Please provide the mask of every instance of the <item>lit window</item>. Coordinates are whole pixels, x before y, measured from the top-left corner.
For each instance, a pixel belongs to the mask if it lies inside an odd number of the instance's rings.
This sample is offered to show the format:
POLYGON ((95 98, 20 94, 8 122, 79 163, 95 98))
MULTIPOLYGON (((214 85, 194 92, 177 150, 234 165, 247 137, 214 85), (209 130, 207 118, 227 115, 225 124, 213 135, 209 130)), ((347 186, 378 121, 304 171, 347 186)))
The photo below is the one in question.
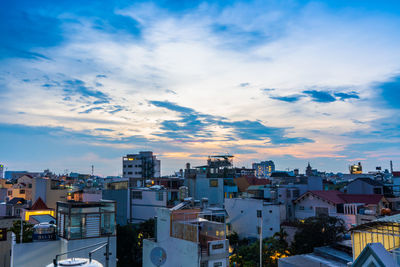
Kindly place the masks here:
POLYGON ((209 183, 210 187, 218 187, 218 179, 210 179, 209 183))

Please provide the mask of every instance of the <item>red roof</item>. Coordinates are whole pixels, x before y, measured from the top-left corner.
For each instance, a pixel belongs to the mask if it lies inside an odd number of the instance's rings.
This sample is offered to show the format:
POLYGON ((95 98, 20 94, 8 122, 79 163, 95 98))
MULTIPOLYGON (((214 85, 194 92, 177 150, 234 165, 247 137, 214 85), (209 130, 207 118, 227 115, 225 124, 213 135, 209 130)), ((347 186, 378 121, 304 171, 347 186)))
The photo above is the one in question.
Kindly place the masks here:
POLYGON ((45 210, 49 209, 46 204, 45 204, 41 198, 40 196, 35 202, 30 209, 31 210, 45 210))
POLYGON ((339 191, 335 190, 328 190, 326 191, 309 191, 302 196, 299 197, 296 201, 300 199, 304 196, 308 194, 311 194, 320 198, 328 201, 334 204, 345 204, 354 203, 373 204, 377 204, 382 200, 383 196, 384 195, 372 194, 345 194, 339 191))
POLYGON ((392 174, 394 177, 400 177, 400 171, 393 171, 392 174))
POLYGON ((374 204, 378 204, 381 200, 383 197, 383 195, 373 194, 341 194, 340 197, 345 200, 346 203, 357 203, 374 204))
POLYGON ((270 184, 270 180, 269 179, 261 178, 250 177, 246 177, 247 182, 251 185, 265 185, 270 184))
MULTIPOLYGON (((338 196, 343 193, 342 192, 335 190, 329 190, 325 191, 309 191, 310 193, 328 201, 333 202, 331 203, 337 204, 344 203, 342 199, 338 196)), ((307 191, 306 195, 308 193, 307 191)))

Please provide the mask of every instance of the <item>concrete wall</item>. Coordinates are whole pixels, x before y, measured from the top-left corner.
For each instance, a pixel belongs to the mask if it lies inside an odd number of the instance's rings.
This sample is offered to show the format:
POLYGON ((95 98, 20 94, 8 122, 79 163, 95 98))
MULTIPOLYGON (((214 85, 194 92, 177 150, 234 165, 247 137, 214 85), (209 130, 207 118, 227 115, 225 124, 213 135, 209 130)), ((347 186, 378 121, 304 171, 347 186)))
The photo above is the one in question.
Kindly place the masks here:
POLYGON ((207 178, 203 175, 198 174, 196 179, 195 180, 196 185, 195 186, 195 192, 193 196, 196 200, 200 200, 203 198, 208 198, 208 203, 211 205, 222 207, 224 203, 224 191, 223 178, 207 178), (217 179, 218 181, 218 186, 216 187, 211 187, 210 184, 210 180, 212 179, 217 179))
POLYGON ((32 188, 32 199, 33 203, 40 197, 46 204, 46 198, 47 180, 49 179, 41 178, 35 178, 33 179, 32 188))
POLYGON ((120 225, 125 225, 128 223, 129 217, 129 198, 128 193, 129 193, 128 189, 124 189, 114 190, 108 189, 106 190, 102 190, 102 199, 108 200, 112 200, 116 201, 116 223, 120 225))
MULTIPOLYGON (((374 186, 371 185, 361 180, 355 180, 353 181, 347 185, 347 193, 350 194, 374 194, 374 186)), ((381 186, 382 189, 381 190, 383 194, 383 189, 381 186)))
POLYGON ((236 198, 234 199, 225 199, 225 208, 229 217, 227 221, 232 227, 231 231, 237 232, 240 238, 259 238, 257 227, 259 226, 259 220, 257 217, 257 210, 262 210, 263 218, 263 239, 272 236, 275 232, 279 232, 280 228, 280 223, 286 218, 284 205, 273 205, 265 204, 263 200, 257 199, 246 199, 236 198))
MULTIPOLYGON (((94 238, 75 240, 69 240, 61 239, 53 241, 47 241, 27 243, 17 244, 14 242, 12 250, 12 263, 11 267, 40 267, 45 266, 51 263, 57 254, 63 253, 69 251, 91 245, 107 241, 107 237, 101 238, 94 238)), ((113 254, 110 256, 109 267, 116 267, 116 237, 110 237, 110 252, 113 254)), ((98 246, 96 246, 77 252, 73 252, 59 258, 60 259, 79 257, 88 258, 88 253, 98 246)), ((105 263, 105 248, 104 248, 93 254, 93 258, 104 265, 105 263)))
POLYGON ((12 259, 12 263, 11 267, 40 267, 45 266, 51 263, 57 254, 61 253, 61 244, 60 240, 56 240, 56 241, 36 242, 31 243, 13 244, 12 259))
POLYGON ((167 191, 163 190, 162 191, 148 190, 142 190, 142 199, 132 199, 132 204, 131 208, 132 220, 133 223, 138 223, 156 217, 157 209, 161 207, 166 207, 167 203, 167 191), (163 200, 157 200, 156 196, 158 192, 162 192, 163 196, 163 200))
POLYGON ((199 247, 197 243, 192 242, 171 237, 170 234, 170 211, 167 209, 157 209, 157 242, 150 240, 144 240, 143 245, 143 266, 150 267, 155 265, 151 262, 150 255, 152 249, 156 247, 160 247, 164 249, 167 255, 166 263, 162 266, 186 267, 199 266, 199 247))

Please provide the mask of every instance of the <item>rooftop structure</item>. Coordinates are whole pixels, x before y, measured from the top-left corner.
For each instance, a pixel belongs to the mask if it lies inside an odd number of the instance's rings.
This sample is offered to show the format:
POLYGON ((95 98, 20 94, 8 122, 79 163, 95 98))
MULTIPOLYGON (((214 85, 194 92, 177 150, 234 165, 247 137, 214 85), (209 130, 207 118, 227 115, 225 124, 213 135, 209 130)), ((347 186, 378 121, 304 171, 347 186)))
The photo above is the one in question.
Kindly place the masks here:
POLYGON ((103 200, 98 202, 57 202, 57 227, 59 236, 68 240, 107 236, 111 235, 111 236, 115 235, 116 220, 115 216, 116 206, 114 201, 103 200))
POLYGON ((157 211, 157 231, 155 239, 145 239, 143 245, 143 266, 151 266, 156 263, 152 260, 152 254, 158 253, 166 266, 226 266, 229 264, 228 251, 229 244, 226 238, 226 226, 224 221, 225 213, 218 210, 203 209, 192 205, 190 199, 170 209, 160 208, 157 211))

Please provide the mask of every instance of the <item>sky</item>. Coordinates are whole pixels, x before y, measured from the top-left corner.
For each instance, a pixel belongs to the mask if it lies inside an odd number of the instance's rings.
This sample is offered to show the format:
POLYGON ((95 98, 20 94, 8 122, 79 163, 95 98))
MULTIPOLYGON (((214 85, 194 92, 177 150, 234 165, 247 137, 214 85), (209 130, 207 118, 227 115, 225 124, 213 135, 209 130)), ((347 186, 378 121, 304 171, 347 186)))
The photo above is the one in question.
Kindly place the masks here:
POLYGON ((97 175, 119 175, 122 171, 122 155, 151 149, 161 160, 162 175, 169 175, 183 167, 187 161, 195 165, 204 164, 208 155, 229 153, 234 155, 234 165, 250 167, 252 162, 272 159, 280 170, 299 168, 302 173, 308 163, 322 171, 347 173, 349 165, 361 161, 365 170, 374 170, 377 165, 387 169, 391 159, 396 170, 400 169, 400 3, 396 1, 273 1, 133 1, 16 0, 0 2, 0 160, 8 170, 40 171, 48 168, 56 173, 75 172, 90 173, 92 164, 97 175))

